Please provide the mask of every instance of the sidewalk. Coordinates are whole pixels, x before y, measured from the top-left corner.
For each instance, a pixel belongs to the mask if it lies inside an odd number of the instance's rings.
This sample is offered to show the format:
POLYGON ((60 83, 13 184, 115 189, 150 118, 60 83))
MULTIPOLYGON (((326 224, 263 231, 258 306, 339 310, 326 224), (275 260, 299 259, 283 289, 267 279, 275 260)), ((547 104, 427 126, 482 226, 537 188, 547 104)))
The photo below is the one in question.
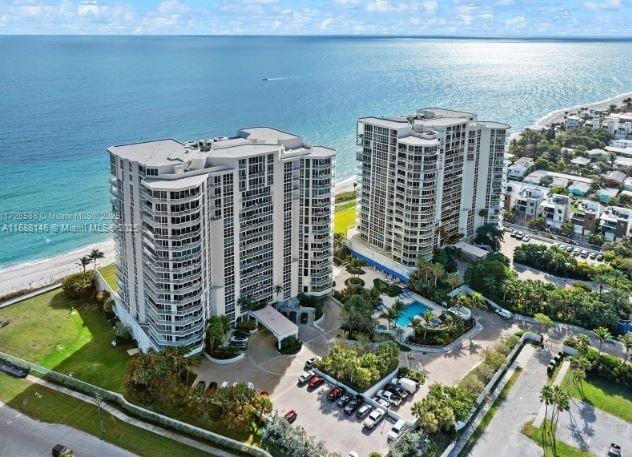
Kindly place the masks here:
MULTIPOLYGON (((149 431, 158 435, 164 436, 183 444, 200 450, 206 452, 210 455, 220 457, 233 457, 238 456, 223 449, 217 448, 212 446, 163 428, 138 420, 127 415, 118 409, 102 401, 100 403, 102 409, 118 419, 136 427, 149 431)), ((97 399, 44 380, 28 374, 27 379, 32 382, 73 397, 85 402, 97 405, 97 399)))

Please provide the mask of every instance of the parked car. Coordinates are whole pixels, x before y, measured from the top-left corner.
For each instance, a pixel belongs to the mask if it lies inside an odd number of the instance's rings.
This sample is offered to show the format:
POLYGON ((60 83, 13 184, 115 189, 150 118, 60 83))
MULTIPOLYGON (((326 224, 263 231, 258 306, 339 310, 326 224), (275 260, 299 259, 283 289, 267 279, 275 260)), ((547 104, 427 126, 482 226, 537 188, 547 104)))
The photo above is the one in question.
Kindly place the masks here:
POLYGON ((615 443, 611 443, 610 447, 609 447, 607 456, 610 457, 622 457, 621 446, 615 443))
POLYGON ((337 404, 337 406, 343 408, 352 400, 352 396, 349 394, 344 394, 338 399, 337 404))
POLYGON ((581 251, 577 246, 575 249, 574 247, 572 254, 575 256, 579 255, 581 252, 581 251))
POLYGON ((284 416, 285 420, 289 423, 293 423, 296 420, 297 416, 297 412, 294 410, 289 410, 284 416))
POLYGON ((406 425, 406 422, 401 419, 396 422, 388 433, 387 436, 387 441, 394 441, 398 439, 401 433, 406 425))
POLYGON ((340 387, 336 386, 331 389, 327 395, 327 399, 331 402, 335 401, 339 398, 344 394, 344 390, 340 387))
POLYGON ((355 451, 351 451, 345 456, 348 457, 359 457, 359 454, 355 451))
POLYGON ((596 260, 597 254, 593 252, 589 254, 589 258, 594 260, 595 258, 596 260))
POLYGON ((586 251, 585 249, 581 251, 580 256, 583 258, 588 258, 589 254, 587 250, 586 251))
POLYGON ((385 400, 394 406, 398 406, 401 404, 402 400, 399 396, 387 390, 380 390, 377 392, 377 396, 385 400))
POLYGON ((390 391, 402 398, 402 400, 404 400, 408 397, 409 393, 408 391, 400 387, 396 386, 392 384, 388 384, 390 385, 385 386, 385 389, 390 391))
POLYGON ((596 260, 601 261, 605 258, 604 257, 602 254, 598 254, 596 257, 596 260))
POLYGON ((313 371, 309 370, 304 372, 299 376, 298 380, 298 384, 302 386, 309 382, 309 381, 315 374, 313 371))
POLYGON ((567 253, 572 253, 573 251, 573 247, 571 246, 567 246, 565 250, 566 250, 567 253))
POLYGON ((343 410, 345 414, 350 415, 351 415, 359 409, 363 404, 363 400, 360 398, 355 398, 345 405, 344 410, 343 410))
POLYGON ((513 314, 509 311, 505 309, 501 308, 496 308, 495 311, 498 315, 506 319, 511 319, 513 316, 513 314))
POLYGON ((308 383, 308 388, 313 389, 317 388, 325 382, 325 380, 322 376, 318 376, 316 375, 311 378, 308 383))
POLYGON ((27 368, 22 368, 8 362, 0 362, 0 371, 4 372, 14 377, 19 378, 25 378, 28 374, 30 370, 27 368))
POLYGON ((521 240, 522 240, 525 235, 524 232, 520 231, 518 231, 516 235, 516 239, 521 240))
POLYGON ((220 388, 226 388, 230 386, 230 384, 226 381, 224 381, 220 386, 220 388))
POLYGON ((51 453, 53 457, 73 457, 74 455, 73 451, 65 446, 61 444, 57 444, 52 448, 51 453))
POLYGON ((371 412, 373 408, 372 406, 367 404, 363 404, 357 411, 356 413, 356 417, 363 419, 368 416, 371 412))
POLYGON ((516 237, 517 231, 514 229, 512 229, 510 233, 510 236, 514 238, 516 237))
POLYGON ((391 406, 389 402, 386 400, 376 395, 371 399, 374 401, 380 406, 383 408, 387 409, 391 406))
POLYGON ((317 356, 311 358, 305 362, 305 368, 308 369, 312 369, 314 365, 316 362, 321 360, 321 357, 317 356))
POLYGON ((385 410, 380 408, 376 408, 375 410, 371 412, 367 418, 363 422, 363 427, 365 428, 372 429, 384 418, 385 414, 385 410))
POLYGON ((233 334, 230 339, 230 343, 231 345, 243 347, 248 345, 248 337, 243 335, 233 334))
POLYGON ((523 242, 529 242, 531 239, 530 235, 526 234, 522 239, 523 242))

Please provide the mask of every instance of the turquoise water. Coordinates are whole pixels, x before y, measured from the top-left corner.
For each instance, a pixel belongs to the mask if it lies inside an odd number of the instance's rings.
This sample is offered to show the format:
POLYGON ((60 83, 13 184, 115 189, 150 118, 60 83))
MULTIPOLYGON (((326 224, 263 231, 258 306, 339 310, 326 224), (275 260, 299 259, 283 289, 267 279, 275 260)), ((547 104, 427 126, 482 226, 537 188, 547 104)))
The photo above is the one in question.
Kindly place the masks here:
POLYGON ((416 301, 414 301, 409 304, 407 304, 402 314, 398 318, 395 322, 399 327, 405 327, 409 325, 412 320, 416 315, 423 316, 432 309, 423 304, 416 301))
POLYGON ((0 188, 0 266, 54 255, 111 237, 108 233, 97 233, 88 225, 109 211, 107 146, 167 137, 183 140, 233 134, 239 127, 267 125, 302 134, 308 142, 338 148, 337 180, 354 174, 355 122, 358 116, 408 113, 423 106, 441 106, 478 112, 481 118, 508 122, 517 130, 555 109, 607 98, 632 89, 632 41, 546 41, 450 39, 307 37, 0 37, 0 159, 3 167, 0 188), (59 221, 87 230, 83 233, 46 233, 34 226, 35 233, 11 233, 4 225, 16 212, 36 215, 46 226, 59 221))

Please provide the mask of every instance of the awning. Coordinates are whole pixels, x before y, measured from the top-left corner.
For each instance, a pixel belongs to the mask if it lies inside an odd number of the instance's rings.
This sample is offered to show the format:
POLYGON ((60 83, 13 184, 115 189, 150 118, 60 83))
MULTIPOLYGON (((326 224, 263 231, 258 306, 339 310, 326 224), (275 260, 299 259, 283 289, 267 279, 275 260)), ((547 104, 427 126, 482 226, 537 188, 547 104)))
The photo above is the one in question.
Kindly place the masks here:
POLYGON ((298 326, 291 321, 269 304, 265 307, 255 311, 251 311, 251 316, 255 318, 260 323, 270 331, 276 338, 279 344, 284 339, 290 336, 298 336, 298 326))

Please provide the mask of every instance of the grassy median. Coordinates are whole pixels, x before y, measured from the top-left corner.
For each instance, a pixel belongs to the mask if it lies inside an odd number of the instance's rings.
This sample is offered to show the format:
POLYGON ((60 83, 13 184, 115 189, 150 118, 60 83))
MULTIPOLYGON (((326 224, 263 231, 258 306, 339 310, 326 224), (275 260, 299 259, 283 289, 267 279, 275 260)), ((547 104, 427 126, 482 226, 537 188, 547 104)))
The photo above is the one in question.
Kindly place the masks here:
POLYGON ((591 453, 567 444, 558 439, 556 445, 556 453, 553 452, 553 444, 551 438, 550 431, 553 426, 548 418, 542 425, 546 424, 547 430, 545 435, 543 427, 537 428, 533 426, 533 421, 530 421, 524 424, 522 428, 522 433, 537 443, 542 447, 544 457, 592 457, 591 453))
POLYGON ((24 379, 16 379, 0 372, 0 399, 12 408, 32 418, 46 422, 67 425, 95 436, 136 454, 143 456, 193 456, 205 456, 209 454, 182 444, 160 435, 139 428, 122 421, 104 411, 101 411, 104 432, 101 436, 101 425, 99 419, 99 412, 97 406, 39 385, 24 379))

